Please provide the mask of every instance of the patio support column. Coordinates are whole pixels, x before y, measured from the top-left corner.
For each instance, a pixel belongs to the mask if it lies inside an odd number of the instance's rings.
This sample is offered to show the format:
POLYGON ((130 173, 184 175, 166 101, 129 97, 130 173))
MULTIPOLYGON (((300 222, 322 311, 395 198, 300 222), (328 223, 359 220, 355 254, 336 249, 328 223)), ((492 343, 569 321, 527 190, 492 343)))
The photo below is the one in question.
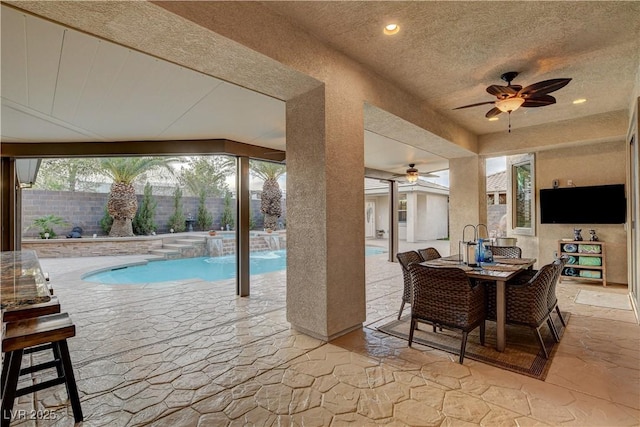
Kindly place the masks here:
POLYGON ((1 251, 11 251, 19 249, 20 241, 18 230, 21 230, 20 215, 17 215, 19 195, 18 185, 15 166, 15 159, 6 157, 0 157, 0 171, 2 182, 0 201, 1 228, 0 237, 1 251))
POLYGON ((407 204, 406 237, 406 242, 411 243, 417 242, 418 220, 419 222, 417 204, 417 191, 410 191, 406 194, 407 196, 407 204))
POLYGON ((349 96, 349 85, 340 86, 336 81, 332 90, 323 85, 287 101, 286 110, 287 159, 287 318, 293 328, 311 336, 327 341, 361 327, 366 317, 364 258, 364 144, 363 111, 361 98, 349 96))
MULTIPOLYGON (((486 196, 483 193, 484 189, 484 185, 481 186, 481 182, 484 178, 484 169, 480 167, 480 162, 477 156, 471 156, 462 158, 450 159, 449 163, 450 183, 449 208, 450 222, 450 248, 451 254, 455 254, 459 253, 459 243, 462 239, 463 228, 468 224, 477 225, 480 221, 480 214, 481 206, 486 206, 479 201, 486 196)), ((469 229, 465 237, 469 240, 471 230, 469 229)))
POLYGON ((397 262, 397 254, 399 250, 398 221, 399 213, 398 215, 399 190, 397 181, 392 180, 389 184, 389 257, 389 262, 397 262))
POLYGON ((236 180, 237 220, 236 237, 237 241, 236 286, 237 296, 249 296, 250 292, 250 248, 249 227, 250 183, 249 164, 249 158, 245 156, 239 156, 237 160, 236 180))

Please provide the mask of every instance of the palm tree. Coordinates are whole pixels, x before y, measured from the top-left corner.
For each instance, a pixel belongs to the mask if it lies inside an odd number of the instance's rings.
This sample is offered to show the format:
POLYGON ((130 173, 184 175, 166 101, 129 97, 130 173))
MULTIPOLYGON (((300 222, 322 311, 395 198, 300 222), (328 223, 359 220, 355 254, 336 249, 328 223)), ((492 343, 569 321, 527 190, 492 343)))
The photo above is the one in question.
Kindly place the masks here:
POLYGON ((251 172, 257 177, 264 180, 263 189, 261 199, 261 211, 264 215, 264 228, 277 230, 277 221, 282 212, 281 205, 282 192, 277 181, 280 177, 286 173, 286 166, 275 163, 259 161, 251 161, 251 172))
POLYGON ((53 230, 54 226, 65 226, 70 224, 61 217, 53 214, 48 215, 34 219, 32 224, 26 229, 39 228, 40 230, 39 235, 41 239, 50 238, 55 238, 57 233, 53 230))
POLYGON ((128 158, 105 158, 100 160, 101 171, 113 180, 111 187, 107 204, 108 213, 113 219, 113 224, 110 231, 109 236, 114 237, 122 237, 133 236, 132 221, 137 211, 138 205, 133 182, 142 174, 156 168, 165 168, 173 173, 169 163, 176 159, 157 157, 132 157, 128 158))

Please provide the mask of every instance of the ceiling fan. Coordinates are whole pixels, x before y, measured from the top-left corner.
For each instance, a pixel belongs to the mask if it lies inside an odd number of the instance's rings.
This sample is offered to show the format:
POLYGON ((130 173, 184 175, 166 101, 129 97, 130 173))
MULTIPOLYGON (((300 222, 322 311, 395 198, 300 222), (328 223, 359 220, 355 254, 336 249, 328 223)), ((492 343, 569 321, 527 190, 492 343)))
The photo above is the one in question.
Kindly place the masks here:
MULTIPOLYGON (((486 113, 485 118, 493 118, 503 112, 511 113, 521 107, 540 107, 555 104, 557 100, 552 96, 547 94, 560 89, 568 84, 573 79, 569 78, 552 79, 538 82, 525 87, 518 85, 512 85, 511 82, 520 73, 513 71, 501 74, 501 79, 507 82, 507 86, 491 85, 485 89, 490 94, 496 96, 497 100, 472 104, 454 108, 454 110, 489 104, 496 105, 486 113)), ((510 119, 509 121, 509 133, 511 130, 510 119)))
POLYGON ((420 176, 425 177, 438 177, 437 175, 429 173, 424 174, 420 174, 417 168, 415 168, 415 164, 409 164, 409 168, 406 170, 405 174, 397 174, 393 175, 393 178, 398 177, 404 177, 409 183, 413 183, 417 181, 420 176))

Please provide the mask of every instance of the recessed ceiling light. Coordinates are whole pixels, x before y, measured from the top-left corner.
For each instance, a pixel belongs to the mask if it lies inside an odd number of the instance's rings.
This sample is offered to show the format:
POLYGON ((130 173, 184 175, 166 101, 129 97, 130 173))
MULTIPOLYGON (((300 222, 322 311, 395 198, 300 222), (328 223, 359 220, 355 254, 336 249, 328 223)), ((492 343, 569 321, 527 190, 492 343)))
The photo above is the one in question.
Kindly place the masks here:
POLYGON ((499 119, 499 117, 492 117, 487 120, 491 121, 498 121, 499 119))
POLYGON ((577 99, 573 101, 573 104, 581 104, 586 102, 587 100, 583 98, 579 99, 577 99))
POLYGON ((385 25, 384 30, 384 34, 389 35, 393 35, 399 32, 400 28, 398 24, 392 23, 385 25))

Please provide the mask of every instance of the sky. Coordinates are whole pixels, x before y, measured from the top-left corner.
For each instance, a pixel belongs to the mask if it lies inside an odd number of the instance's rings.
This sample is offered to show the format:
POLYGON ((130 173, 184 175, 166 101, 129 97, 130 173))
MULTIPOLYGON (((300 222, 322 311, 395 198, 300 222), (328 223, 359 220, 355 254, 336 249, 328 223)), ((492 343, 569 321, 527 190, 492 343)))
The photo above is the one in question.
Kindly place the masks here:
POLYGON ((498 172, 505 171, 506 169, 506 157, 502 156, 503 157, 488 158, 486 161, 486 172, 487 176, 491 175, 498 172))

